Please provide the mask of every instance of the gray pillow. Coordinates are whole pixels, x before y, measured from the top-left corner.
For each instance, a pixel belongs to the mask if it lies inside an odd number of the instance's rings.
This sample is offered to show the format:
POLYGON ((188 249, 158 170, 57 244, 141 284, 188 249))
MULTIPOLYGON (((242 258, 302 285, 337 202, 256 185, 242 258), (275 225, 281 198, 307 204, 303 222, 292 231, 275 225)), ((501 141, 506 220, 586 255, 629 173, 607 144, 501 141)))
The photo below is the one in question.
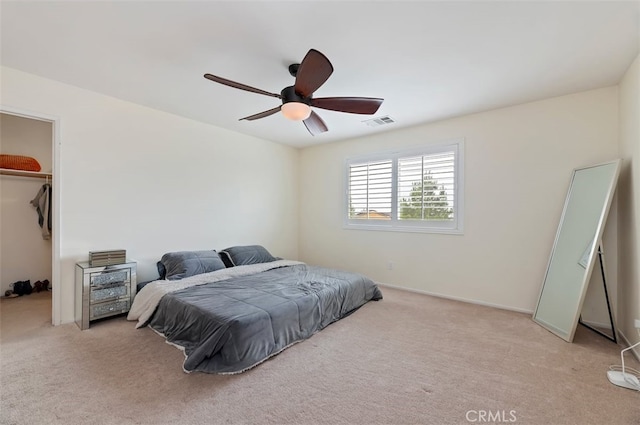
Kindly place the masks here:
POLYGON ((248 246, 234 246, 220 251, 220 256, 227 267, 246 265, 270 262, 277 260, 277 258, 272 256, 265 248, 259 245, 252 245, 248 246))
POLYGON ((158 261, 157 264, 157 268, 159 275, 159 279, 165 279, 166 277, 166 269, 161 261, 158 261))
POLYGON ((173 252, 164 254, 160 261, 166 273, 164 278, 168 280, 176 280, 199 274, 206 273, 225 268, 224 264, 215 250, 210 250, 206 251, 189 251, 173 252))

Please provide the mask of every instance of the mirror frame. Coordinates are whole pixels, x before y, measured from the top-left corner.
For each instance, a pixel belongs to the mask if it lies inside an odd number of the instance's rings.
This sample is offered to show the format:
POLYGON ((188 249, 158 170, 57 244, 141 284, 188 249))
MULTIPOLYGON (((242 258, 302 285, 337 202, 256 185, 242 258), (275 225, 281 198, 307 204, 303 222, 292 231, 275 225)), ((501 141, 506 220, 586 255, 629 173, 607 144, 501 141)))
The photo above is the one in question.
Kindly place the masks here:
POLYGON ((536 307, 533 314, 533 320, 546 329, 568 342, 572 342, 574 337, 579 320, 587 289, 598 253, 598 247, 600 246, 605 223, 611 206, 621 166, 621 158, 616 160, 585 167, 577 168, 573 171, 568 192, 566 198, 550 256, 536 307), (548 284, 550 270, 554 264, 554 258, 565 221, 567 211, 570 206, 577 174, 590 169, 612 165, 616 166, 608 185, 604 199, 601 206, 597 224, 594 233, 593 239, 585 251, 588 255, 588 260, 586 264, 581 264, 585 259, 584 255, 579 262, 585 269, 580 282, 578 303, 575 311, 569 311, 567 317, 572 319, 571 329, 564 330, 550 323, 539 318, 538 315, 545 288, 548 284))

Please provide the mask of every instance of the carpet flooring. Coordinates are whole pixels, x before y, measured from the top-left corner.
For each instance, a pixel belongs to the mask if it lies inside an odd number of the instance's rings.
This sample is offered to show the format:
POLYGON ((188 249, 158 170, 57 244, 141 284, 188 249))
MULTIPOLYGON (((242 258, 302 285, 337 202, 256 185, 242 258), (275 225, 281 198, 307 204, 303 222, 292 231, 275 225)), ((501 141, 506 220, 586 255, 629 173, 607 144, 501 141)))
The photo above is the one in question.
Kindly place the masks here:
MULTIPOLYGON (((224 376, 182 372, 183 353, 148 328, 137 329, 122 316, 93 323, 89 329, 81 332, 74 323, 51 327, 51 293, 42 293, 0 301, 0 424, 456 424, 482 423, 551 424, 640 424, 640 393, 610 385, 605 374, 611 364, 618 364, 621 347, 583 327, 579 327, 574 343, 567 343, 534 323, 529 315, 458 302, 382 287, 385 300, 369 303, 355 313, 243 374, 224 376)), ((639 369, 636 359, 629 358, 629 365, 639 369)))

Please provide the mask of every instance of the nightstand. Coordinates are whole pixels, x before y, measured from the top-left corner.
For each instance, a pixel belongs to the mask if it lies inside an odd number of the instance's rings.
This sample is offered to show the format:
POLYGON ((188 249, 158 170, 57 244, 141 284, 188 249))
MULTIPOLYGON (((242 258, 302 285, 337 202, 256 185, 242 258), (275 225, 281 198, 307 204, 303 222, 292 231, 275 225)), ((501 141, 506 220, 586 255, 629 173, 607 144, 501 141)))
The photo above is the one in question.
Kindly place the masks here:
POLYGON ((136 293, 136 262, 131 262, 104 266, 90 266, 89 262, 81 262, 76 264, 75 282, 76 286, 75 315, 76 324, 83 330, 88 329, 91 321, 125 313, 129 311, 136 293))

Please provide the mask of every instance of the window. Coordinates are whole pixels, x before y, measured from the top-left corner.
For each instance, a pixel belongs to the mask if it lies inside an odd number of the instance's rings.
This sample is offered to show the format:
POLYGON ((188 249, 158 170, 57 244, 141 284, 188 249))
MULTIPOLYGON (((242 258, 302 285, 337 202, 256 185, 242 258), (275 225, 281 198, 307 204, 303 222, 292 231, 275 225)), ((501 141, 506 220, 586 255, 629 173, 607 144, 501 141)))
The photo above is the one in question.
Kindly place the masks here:
POLYGON ((346 163, 346 214, 345 224, 347 228, 378 230, 456 233, 462 233, 463 176, 463 140, 455 140, 450 142, 393 152, 383 153, 348 159, 346 163))

